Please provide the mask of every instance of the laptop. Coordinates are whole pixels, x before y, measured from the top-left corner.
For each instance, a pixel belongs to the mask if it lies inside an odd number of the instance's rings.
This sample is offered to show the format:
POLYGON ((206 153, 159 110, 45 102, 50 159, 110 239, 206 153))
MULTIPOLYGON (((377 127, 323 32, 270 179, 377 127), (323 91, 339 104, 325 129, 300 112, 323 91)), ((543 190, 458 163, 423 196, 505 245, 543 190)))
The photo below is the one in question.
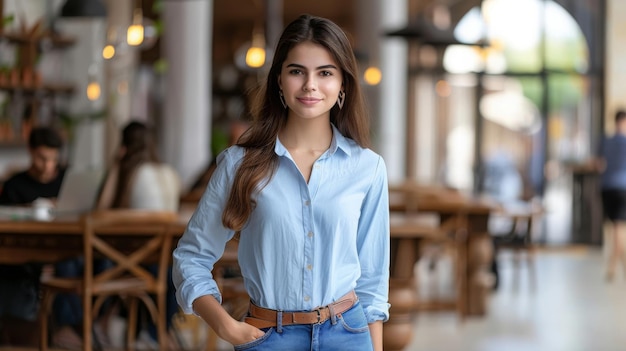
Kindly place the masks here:
POLYGON ((102 185, 104 174, 105 172, 101 169, 73 169, 71 168, 66 171, 55 206, 50 211, 53 216, 64 214, 78 214, 87 212, 93 209, 102 185))
POLYGON ((47 199, 36 199, 31 206, 0 206, 0 219, 11 219, 15 220, 28 219, 48 220, 61 215, 79 214, 87 212, 94 208, 101 188, 105 172, 100 169, 82 169, 69 168, 65 173, 59 194, 54 205, 47 199))
POLYGON ((71 168, 66 170, 58 196, 54 205, 47 199, 38 199, 30 206, 0 206, 0 218, 21 219, 26 219, 49 220, 57 216, 75 214, 81 214, 92 210, 95 206, 102 184, 105 172, 100 169, 75 169, 71 168))

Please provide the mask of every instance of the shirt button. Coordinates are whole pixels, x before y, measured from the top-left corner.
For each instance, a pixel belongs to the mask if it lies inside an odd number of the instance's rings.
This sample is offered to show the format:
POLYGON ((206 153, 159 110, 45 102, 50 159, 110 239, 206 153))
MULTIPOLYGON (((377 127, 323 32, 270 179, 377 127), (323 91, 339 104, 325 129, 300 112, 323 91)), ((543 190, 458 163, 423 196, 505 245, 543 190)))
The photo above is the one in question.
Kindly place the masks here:
POLYGON ((310 298, 309 296, 305 296, 304 299, 305 302, 307 302, 311 299, 310 298))
POLYGON ((310 201, 308 200, 307 199, 304 203, 305 206, 309 206, 310 205, 310 201))
POLYGON ((313 232, 308 232, 307 236, 310 238, 314 237, 313 236, 313 232))
POLYGON ((322 168, 321 167, 321 166, 317 164, 313 167, 316 169, 322 168))
POLYGON ((306 268, 308 269, 306 270, 312 270, 312 265, 310 264, 308 264, 306 268))

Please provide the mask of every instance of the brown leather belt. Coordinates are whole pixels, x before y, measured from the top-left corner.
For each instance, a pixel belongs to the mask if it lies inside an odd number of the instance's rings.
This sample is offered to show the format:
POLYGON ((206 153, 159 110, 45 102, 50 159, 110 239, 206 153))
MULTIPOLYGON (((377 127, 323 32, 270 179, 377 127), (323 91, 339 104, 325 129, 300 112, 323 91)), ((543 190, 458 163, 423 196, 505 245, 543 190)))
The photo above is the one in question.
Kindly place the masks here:
MULTIPOLYGON (((320 307, 308 312, 282 312, 282 325, 307 324, 312 324, 323 323, 331 317, 331 313, 337 316, 351 308, 358 300, 354 291, 352 291, 327 306, 320 307)), ((250 303, 248 315, 244 320, 244 322, 260 329, 273 327, 277 326, 279 311, 260 307, 250 303)))

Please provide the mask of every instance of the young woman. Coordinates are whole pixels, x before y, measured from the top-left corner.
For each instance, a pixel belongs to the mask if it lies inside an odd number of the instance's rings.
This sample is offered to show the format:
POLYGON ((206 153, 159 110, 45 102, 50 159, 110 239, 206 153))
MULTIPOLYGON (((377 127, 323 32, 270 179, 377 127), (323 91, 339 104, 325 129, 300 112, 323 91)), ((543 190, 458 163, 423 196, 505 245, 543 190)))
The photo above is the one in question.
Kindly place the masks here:
POLYGON ((235 350, 382 350, 382 323, 388 319, 389 231, 388 187, 385 165, 381 157, 368 149, 368 120, 359 87, 356 61, 345 33, 334 22, 304 14, 286 27, 279 41, 265 87, 260 91, 252 125, 237 144, 220 154, 217 167, 174 253, 174 279, 179 303, 185 312, 198 314, 225 340, 235 345, 235 350), (238 258, 246 290, 251 299, 248 315, 243 322, 236 321, 220 306, 221 296, 211 271, 223 253, 226 242, 240 231, 238 258))

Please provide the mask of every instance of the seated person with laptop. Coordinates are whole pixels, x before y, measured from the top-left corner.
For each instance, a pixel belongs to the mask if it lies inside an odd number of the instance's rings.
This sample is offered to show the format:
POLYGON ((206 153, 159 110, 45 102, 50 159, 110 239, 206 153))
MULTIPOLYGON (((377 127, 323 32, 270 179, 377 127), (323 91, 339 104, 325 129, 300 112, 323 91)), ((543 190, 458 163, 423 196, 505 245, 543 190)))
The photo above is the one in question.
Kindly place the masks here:
MULTIPOLYGON (((93 171, 73 171, 61 166, 60 152, 64 144, 63 139, 57 131, 50 127, 34 127, 29 135, 28 146, 30 165, 28 169, 12 176, 4 183, 0 196, 0 205, 10 210, 30 210, 32 215, 32 209, 26 206, 47 200, 53 208, 52 211, 87 210, 92 206, 101 182, 101 172, 93 171)), ((0 265, 0 318, 5 319, 15 319, 36 322, 38 310, 38 293, 42 267, 42 263, 29 263, 21 265, 0 265)), ((82 341, 75 328, 82 323, 82 311, 80 299, 76 295, 61 294, 54 300, 53 312, 54 324, 56 328, 52 335, 52 343, 56 346, 77 349, 81 347, 82 341)), ((75 276, 81 274, 82 257, 54 263, 54 272, 55 276, 75 276)), ((24 215, 26 211, 15 212, 24 215)), ((11 327, 7 325, 1 327, 11 327)))
POLYGON ((29 168, 12 176, 4 183, 2 191, 0 193, 0 205, 23 205, 30 204, 38 198, 56 198, 59 193, 65 172, 65 168, 59 166, 60 150, 63 145, 63 141, 61 137, 54 129, 47 127, 36 127, 31 130, 28 142, 28 149, 31 163, 29 168))
MULTIPOLYGON (((27 205, 39 198, 49 198, 53 199, 58 196, 65 173, 65 168, 60 167, 60 150, 63 146, 63 139, 54 129, 46 127, 34 127, 29 135, 28 148, 30 159, 30 164, 29 168, 10 177, 4 184, 0 196, 0 205, 6 206, 21 205, 27 205)), ((35 321, 37 317, 39 281, 43 265, 39 263, 30 263, 21 265, 0 265, 0 315, 3 321, 14 319, 30 321, 35 321)), ((6 322, 0 328, 7 328, 6 322)))

